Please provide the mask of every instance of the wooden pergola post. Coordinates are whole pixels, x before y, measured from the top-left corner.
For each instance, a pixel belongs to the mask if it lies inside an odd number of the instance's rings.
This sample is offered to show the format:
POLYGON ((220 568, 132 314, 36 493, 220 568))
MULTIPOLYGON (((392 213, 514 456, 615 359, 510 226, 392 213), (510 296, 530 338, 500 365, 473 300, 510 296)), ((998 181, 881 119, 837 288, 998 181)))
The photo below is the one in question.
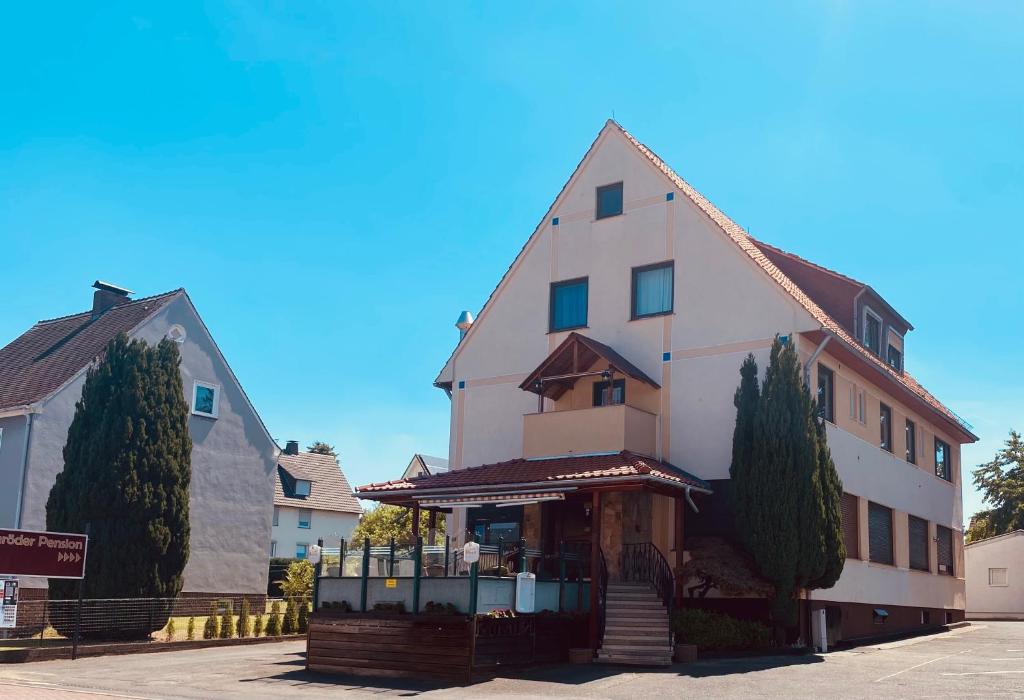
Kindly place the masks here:
POLYGON ((600 544, 601 528, 601 498, 600 491, 593 491, 592 496, 591 535, 591 551, 589 639, 591 649, 596 650, 599 645, 599 606, 598 602, 601 574, 601 548, 600 544))
POLYGON ((420 507, 418 503, 415 503, 412 507, 412 532, 411 530, 412 541, 415 542, 415 538, 419 535, 420 525, 420 507))
POLYGON ((428 518, 428 546, 435 546, 436 532, 437 510, 430 510, 428 518))

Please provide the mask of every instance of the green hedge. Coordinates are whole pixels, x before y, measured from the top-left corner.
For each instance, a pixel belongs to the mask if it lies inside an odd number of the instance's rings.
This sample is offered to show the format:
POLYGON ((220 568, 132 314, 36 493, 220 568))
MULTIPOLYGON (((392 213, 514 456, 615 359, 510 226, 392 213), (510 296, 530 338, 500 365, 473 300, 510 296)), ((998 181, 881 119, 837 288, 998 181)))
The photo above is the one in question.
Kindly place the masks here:
POLYGON ((727 615, 706 610, 693 608, 674 611, 672 622, 672 628, 677 642, 696 645, 699 649, 712 650, 750 650, 770 647, 771 631, 766 625, 756 622, 740 620, 727 615))

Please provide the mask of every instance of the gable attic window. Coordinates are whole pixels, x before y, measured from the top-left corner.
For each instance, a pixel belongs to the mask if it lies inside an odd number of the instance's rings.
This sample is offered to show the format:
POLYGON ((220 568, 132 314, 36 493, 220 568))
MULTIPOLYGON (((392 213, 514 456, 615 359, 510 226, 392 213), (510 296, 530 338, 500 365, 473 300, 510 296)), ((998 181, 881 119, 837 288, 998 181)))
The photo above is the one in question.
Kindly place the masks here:
POLYGON ((902 352, 893 345, 888 344, 887 361, 891 368, 898 372, 902 373, 903 369, 903 359, 902 352))
POLYGON ((632 320, 647 317, 673 313, 674 263, 672 261, 640 267, 632 269, 632 320))
POLYGON ((307 480, 297 479, 295 482, 294 492, 296 496, 307 497, 310 495, 311 489, 311 482, 307 480))
POLYGON ((192 414, 213 418, 217 418, 219 413, 219 406, 220 386, 215 384, 203 382, 196 380, 194 384, 192 398, 192 414))
POLYGON ((881 356, 881 329, 882 323, 881 318, 867 307, 865 307, 863 321, 863 341, 865 346, 877 355, 881 356))
POLYGON ((619 182, 599 187, 596 190, 596 219, 601 219, 621 215, 623 211, 623 183, 619 182))
POLYGON ((588 278, 584 277, 575 279, 552 283, 550 293, 549 326, 550 332, 554 332, 586 327, 587 323, 588 303, 588 278))

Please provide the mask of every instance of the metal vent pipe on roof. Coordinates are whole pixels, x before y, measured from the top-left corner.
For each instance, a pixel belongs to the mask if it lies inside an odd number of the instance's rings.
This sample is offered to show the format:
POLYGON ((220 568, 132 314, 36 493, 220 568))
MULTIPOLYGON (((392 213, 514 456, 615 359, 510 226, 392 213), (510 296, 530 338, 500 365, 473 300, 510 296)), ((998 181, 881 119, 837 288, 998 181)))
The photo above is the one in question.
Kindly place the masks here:
POLYGON ((474 322, 474 318, 471 312, 467 310, 461 312, 455 325, 460 331, 460 340, 465 337, 466 334, 474 322))

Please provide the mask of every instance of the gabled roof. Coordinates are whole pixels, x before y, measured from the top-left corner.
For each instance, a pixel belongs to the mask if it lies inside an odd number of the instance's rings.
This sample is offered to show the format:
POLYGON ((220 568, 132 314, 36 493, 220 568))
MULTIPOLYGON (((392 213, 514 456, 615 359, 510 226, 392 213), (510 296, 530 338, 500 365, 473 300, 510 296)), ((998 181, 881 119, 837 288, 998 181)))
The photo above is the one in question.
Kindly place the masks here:
POLYGON ((182 288, 167 293, 131 301, 111 308, 94 319, 90 311, 38 322, 27 331, 0 350, 0 410, 28 406, 49 397, 96 359, 115 336, 123 332, 128 334, 170 302, 185 292, 182 288))
POLYGON ((278 457, 278 477, 275 482, 274 505, 326 511, 360 514, 362 510, 347 480, 335 458, 335 456, 307 452, 294 455, 283 453, 278 457), (305 497, 294 495, 289 478, 312 481, 309 497, 305 497))
POLYGON ((600 360, 604 360, 608 367, 635 380, 643 382, 657 389, 661 386, 608 345, 573 331, 520 385, 521 389, 546 396, 556 400, 567 390, 573 386, 579 377, 568 377, 546 383, 540 389, 536 383, 546 377, 557 377, 582 372, 600 360))
POLYGON ((449 463, 447 459, 419 453, 418 452, 415 456, 420 462, 428 474, 437 474, 449 471, 449 463))
POLYGON ((572 487, 581 481, 608 479, 626 481, 648 478, 660 480, 670 485, 711 493, 710 485, 705 481, 670 464, 627 451, 615 453, 538 458, 520 458, 504 462, 459 469, 436 475, 427 475, 366 485, 356 488, 360 497, 375 499, 388 493, 405 498, 423 492, 435 493, 439 490, 476 488, 481 492, 503 488, 543 484, 551 486, 565 485, 572 487))
POLYGON ((1006 541, 1020 536, 1024 536, 1024 528, 999 535, 990 537, 966 544, 964 549, 969 548, 978 547, 983 545, 1006 541))
POLYGON ((549 208, 547 212, 485 303, 473 325, 455 348, 435 382, 435 386, 450 389, 452 381, 444 376, 444 372, 460 349, 486 319, 488 306, 535 238, 543 228, 566 188, 586 161, 603 134, 610 130, 621 135, 703 213, 759 268, 816 321, 820 324, 822 329, 845 346, 864 363, 871 366, 887 380, 896 383, 928 409, 936 414, 968 441, 977 441, 969 425, 927 391, 908 372, 899 373, 858 342, 844 324, 839 322, 804 289, 786 274, 758 244, 740 227, 674 171, 658 156, 613 120, 609 119, 549 208))

